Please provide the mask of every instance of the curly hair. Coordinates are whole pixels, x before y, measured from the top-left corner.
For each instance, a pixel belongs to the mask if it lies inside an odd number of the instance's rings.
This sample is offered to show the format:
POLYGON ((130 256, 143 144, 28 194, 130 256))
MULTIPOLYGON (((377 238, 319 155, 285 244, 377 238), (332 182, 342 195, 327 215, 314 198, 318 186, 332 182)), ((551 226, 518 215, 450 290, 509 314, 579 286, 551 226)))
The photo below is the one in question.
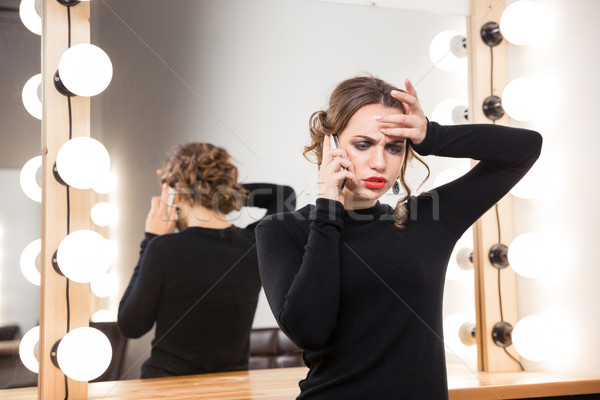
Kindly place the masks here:
POLYGON ((238 210, 245 204, 248 192, 238 181, 238 171, 236 166, 231 163, 231 157, 226 150, 208 143, 191 142, 174 147, 170 152, 162 170, 161 183, 166 183, 171 187, 175 188, 180 195, 182 200, 192 205, 198 204, 207 208, 218 211, 223 214, 227 214, 232 211, 238 210))
MULTIPOLYGON (((391 96, 391 90, 404 91, 378 78, 371 76, 360 76, 345 80, 338 84, 331 94, 328 109, 314 112, 309 119, 309 128, 311 140, 311 145, 305 146, 303 154, 310 161, 316 162, 320 167, 322 161, 323 143, 325 136, 333 134, 340 134, 346 127, 353 114, 365 105, 378 104, 396 109, 406 115, 406 110, 401 102, 391 96), (306 154, 313 153, 316 159, 311 161, 306 154)), ((415 159, 424 165, 427 170, 427 175, 421 185, 429 178, 430 171, 427 165, 409 145, 401 167, 399 178, 405 194, 397 203, 394 212, 395 224, 399 229, 403 227, 408 217, 408 209, 405 203, 411 195, 412 191, 405 179, 408 162, 415 159)))

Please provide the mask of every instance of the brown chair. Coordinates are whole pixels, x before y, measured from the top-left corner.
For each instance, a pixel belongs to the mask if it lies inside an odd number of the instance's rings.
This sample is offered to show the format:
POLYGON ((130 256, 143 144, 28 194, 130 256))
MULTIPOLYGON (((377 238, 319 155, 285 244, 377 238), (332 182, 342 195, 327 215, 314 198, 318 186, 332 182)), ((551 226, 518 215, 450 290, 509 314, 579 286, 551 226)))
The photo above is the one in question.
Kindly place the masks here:
POLYGON ((263 369, 293 367, 304 366, 302 355, 302 350, 295 345, 279 328, 261 328, 251 330, 250 346, 249 369, 263 369))

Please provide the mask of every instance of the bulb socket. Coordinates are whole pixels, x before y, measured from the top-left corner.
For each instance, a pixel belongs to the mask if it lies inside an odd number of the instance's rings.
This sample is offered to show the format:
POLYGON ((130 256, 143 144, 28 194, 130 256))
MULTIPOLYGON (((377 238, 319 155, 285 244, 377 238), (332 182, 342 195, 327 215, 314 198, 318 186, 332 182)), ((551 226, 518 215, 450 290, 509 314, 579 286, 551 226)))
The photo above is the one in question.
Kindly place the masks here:
POLYGON ((76 0, 57 0, 57 2, 64 6, 70 7, 76 5, 80 3, 80 1, 76 0))
POLYGON ((53 268, 60 276, 64 276, 64 275, 60 269, 57 259, 57 251, 55 251, 52 257, 52 264, 53 268))
POLYGON ((495 344, 500 347, 504 348, 510 346, 512 343, 512 336, 513 326, 506 322, 499 322, 494 325, 492 332, 492 338, 495 344))
POLYGON ((57 182, 62 185, 67 186, 68 186, 64 181, 60 175, 57 168, 56 161, 53 166, 53 175, 57 182))
POLYGON ((61 340, 58 340, 53 346, 51 350, 50 355, 51 360, 55 367, 57 367, 59 370, 60 368, 57 358, 57 350, 61 340))
POLYGON ((505 113, 501 102, 501 98, 497 96, 493 95, 487 97, 484 101, 482 107, 483 112, 486 117, 491 120, 495 121, 503 117, 505 113))
POLYGON ((53 79, 55 88, 57 89, 57 91, 65 96, 73 97, 76 96, 76 95, 67 89, 62 82, 60 78, 59 71, 57 70, 55 74, 53 79))
POLYGON ((499 28, 499 24, 495 22, 488 22, 482 26, 481 31, 481 37, 484 43, 490 47, 494 47, 501 43, 503 39, 502 35, 499 28))
POLYGON ((489 258, 490 262, 495 268, 500 269, 506 268, 509 264, 508 257, 507 258, 508 247, 503 244, 496 244, 490 248, 489 254, 489 258))

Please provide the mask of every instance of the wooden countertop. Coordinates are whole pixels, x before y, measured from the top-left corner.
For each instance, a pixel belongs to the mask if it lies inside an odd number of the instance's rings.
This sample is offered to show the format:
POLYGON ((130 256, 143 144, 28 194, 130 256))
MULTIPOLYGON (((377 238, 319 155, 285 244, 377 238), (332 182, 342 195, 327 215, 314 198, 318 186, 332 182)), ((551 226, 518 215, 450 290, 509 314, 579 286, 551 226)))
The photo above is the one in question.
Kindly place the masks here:
MULTIPOLYGON (((298 381, 305 377, 307 368, 287 368, 281 369, 260 370, 181 377, 118 381, 94 383, 89 383, 89 400, 144 400, 161 399, 188 400, 192 399, 231 400, 293 400, 299 392, 298 381)), ((499 373, 474 373, 460 367, 448 366, 450 400, 486 400, 526 398, 580 394, 600 393, 600 377, 589 377, 529 372, 499 373)), ((37 400, 37 388, 0 390, 0 399, 23 400, 37 400)))

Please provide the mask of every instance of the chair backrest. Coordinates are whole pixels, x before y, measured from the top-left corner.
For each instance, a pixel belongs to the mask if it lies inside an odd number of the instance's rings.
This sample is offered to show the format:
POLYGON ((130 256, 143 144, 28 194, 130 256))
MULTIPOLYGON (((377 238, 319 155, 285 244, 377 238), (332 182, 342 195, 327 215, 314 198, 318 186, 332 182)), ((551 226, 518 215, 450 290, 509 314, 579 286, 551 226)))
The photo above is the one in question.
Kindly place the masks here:
POLYGON ((96 328, 105 334, 111 343, 113 352, 111 363, 105 372, 99 377, 91 382, 118 380, 121 376, 122 369, 124 361, 127 344, 127 338, 123 336, 116 322, 90 322, 90 327, 96 328))
POLYGON ((302 350, 295 345, 279 328, 261 328, 251 330, 250 347, 249 369, 263 369, 293 367, 304 366, 302 355, 302 350))

